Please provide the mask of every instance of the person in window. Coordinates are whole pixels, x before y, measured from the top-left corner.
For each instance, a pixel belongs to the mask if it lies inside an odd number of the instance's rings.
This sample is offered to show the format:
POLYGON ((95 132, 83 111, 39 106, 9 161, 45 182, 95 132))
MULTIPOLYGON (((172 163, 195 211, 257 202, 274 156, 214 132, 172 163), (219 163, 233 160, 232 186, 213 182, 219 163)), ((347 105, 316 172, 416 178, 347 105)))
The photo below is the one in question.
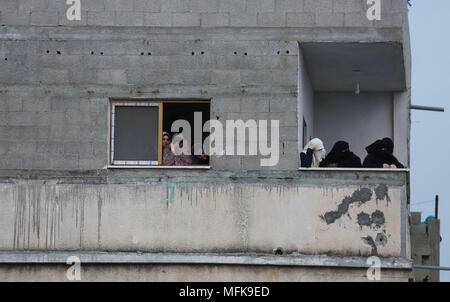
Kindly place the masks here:
POLYGON ((325 159, 320 162, 319 167, 328 167, 349 168, 361 168, 362 166, 360 158, 349 150, 349 144, 344 141, 339 141, 335 143, 332 149, 325 158, 325 159))
POLYGON ((189 143, 188 140, 183 137, 182 134, 175 134, 173 137, 172 143, 170 144, 172 153, 173 153, 175 158, 174 162, 174 166, 188 166, 192 164, 192 158, 191 154, 190 149, 191 148, 189 143))
POLYGON ((326 151, 324 147, 323 143, 320 139, 316 138, 315 138, 308 142, 308 143, 300 154, 301 166, 303 168, 315 168, 319 167, 320 163, 325 156, 326 155, 326 151))
POLYGON ((175 164, 175 155, 172 151, 171 146, 171 141, 170 136, 168 132, 163 132, 162 139, 162 145, 163 149, 162 158, 162 165, 165 166, 174 166, 175 164))
POLYGON ((368 154, 364 160, 363 165, 364 168, 405 168, 393 155, 393 143, 391 139, 385 138, 386 139, 376 141, 370 145, 365 148, 368 154))
POLYGON ((209 165, 209 156, 204 153, 203 147, 201 143, 196 143, 198 144, 194 144, 193 148, 192 163, 194 165, 209 165))

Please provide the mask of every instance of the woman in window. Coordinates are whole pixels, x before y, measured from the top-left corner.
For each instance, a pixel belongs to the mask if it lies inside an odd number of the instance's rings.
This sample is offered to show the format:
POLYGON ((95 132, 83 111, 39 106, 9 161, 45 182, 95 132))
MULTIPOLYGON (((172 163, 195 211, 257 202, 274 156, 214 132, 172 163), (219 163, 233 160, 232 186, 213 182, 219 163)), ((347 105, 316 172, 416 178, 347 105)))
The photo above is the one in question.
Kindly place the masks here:
POLYGON ((316 138, 314 138, 308 143, 300 154, 301 166, 303 168, 315 168, 319 167, 320 163, 325 156, 326 155, 326 151, 324 147, 323 143, 320 139, 316 138))
POLYGON ((178 133, 180 134, 175 134, 173 137, 172 143, 170 145, 172 154, 174 154, 174 166, 187 166, 192 165, 192 158, 190 150, 191 147, 188 140, 183 137, 182 134, 178 133))
POLYGON ((360 168, 362 167, 360 158, 349 150, 349 144, 344 141, 339 141, 335 143, 332 149, 321 163, 320 163, 319 167, 328 167, 349 168, 360 168))
POLYGON ((174 166, 175 164, 175 155, 172 151, 171 145, 171 141, 170 136, 168 132, 163 132, 162 139, 163 152, 162 155, 162 165, 165 166, 174 166))

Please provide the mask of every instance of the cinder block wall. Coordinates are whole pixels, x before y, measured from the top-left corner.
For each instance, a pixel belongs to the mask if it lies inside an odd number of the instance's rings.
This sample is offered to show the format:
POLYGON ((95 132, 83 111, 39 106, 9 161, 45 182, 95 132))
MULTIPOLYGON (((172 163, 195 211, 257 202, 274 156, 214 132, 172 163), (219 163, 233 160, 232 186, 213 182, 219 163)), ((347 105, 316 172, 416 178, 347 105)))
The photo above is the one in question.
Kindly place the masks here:
POLYGON ((366 18, 367 0, 81 0, 81 20, 76 22, 68 21, 66 17, 67 6, 65 0, 1 0, 1 23, 7 26, 18 25, 48 26, 131 26, 173 27, 302 27, 401 27, 404 20, 403 16, 406 12, 406 0, 381 0, 383 15, 381 21, 370 21, 366 18))
MULTIPOLYGON (((107 163, 108 101, 110 97, 173 98, 212 98, 212 117, 220 120, 231 119, 280 119, 280 160, 278 165, 266 169, 283 170, 295 170, 298 166, 297 80, 298 68, 298 41, 317 41, 368 42, 403 41, 403 27, 406 20, 406 2, 402 0, 382 0, 382 21, 368 21, 366 17, 367 4, 365 0, 116 0, 81 0, 81 21, 68 21, 66 17, 67 6, 63 0, 0 0, 0 128, 0 169, 103 169, 107 163)), ((259 157, 233 157, 212 161, 213 170, 261 170, 259 157)))
MULTIPOLYGON (((439 266, 440 264, 440 219, 429 219, 427 225, 421 223, 421 212, 411 212, 411 251, 414 264, 418 265, 439 266)), ((415 282, 439 282, 440 278, 439 270, 419 269, 414 269, 414 278, 415 282)))

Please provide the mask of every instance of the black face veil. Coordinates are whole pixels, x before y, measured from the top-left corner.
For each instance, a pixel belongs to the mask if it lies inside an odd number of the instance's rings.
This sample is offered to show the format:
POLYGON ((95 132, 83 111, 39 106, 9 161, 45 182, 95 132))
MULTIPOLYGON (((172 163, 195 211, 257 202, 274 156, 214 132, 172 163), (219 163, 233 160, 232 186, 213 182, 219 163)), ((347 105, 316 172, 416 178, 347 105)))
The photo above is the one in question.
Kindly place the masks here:
POLYGON ((366 147, 366 150, 368 154, 373 153, 377 151, 381 151, 384 147, 384 144, 382 140, 378 140, 376 141, 370 145, 366 147))

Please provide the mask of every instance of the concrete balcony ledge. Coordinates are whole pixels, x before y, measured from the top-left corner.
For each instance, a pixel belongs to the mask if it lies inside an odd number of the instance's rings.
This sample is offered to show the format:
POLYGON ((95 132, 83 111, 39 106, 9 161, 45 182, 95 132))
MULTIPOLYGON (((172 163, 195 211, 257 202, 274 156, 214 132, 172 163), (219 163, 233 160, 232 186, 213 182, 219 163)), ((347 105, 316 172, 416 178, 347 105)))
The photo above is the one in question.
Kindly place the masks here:
POLYGON ((69 250, 122 252, 129 251, 180 253, 256 253, 269 254, 279 247, 287 254, 297 253, 311 255, 330 254, 348 257, 362 256, 410 258, 407 202, 409 170, 381 170, 319 169, 284 171, 236 171, 152 169, 104 169, 86 171, 78 170, 65 171, 45 170, 0 170, 0 203, 3 209, 0 213, 0 250, 14 253, 18 251, 65 251, 69 250))
POLYGON ((379 275, 373 275, 374 267, 369 267, 368 257, 345 257, 318 255, 300 255, 278 256, 267 254, 184 254, 158 253, 154 254, 142 253, 117 253, 73 252, 34 252, 0 253, 0 280, 8 282, 15 281, 27 282, 34 281, 51 281, 55 282, 68 281, 96 282, 100 281, 117 282, 129 281, 146 282, 278 282, 342 282, 355 281, 364 282, 371 281, 392 282, 407 281, 411 279, 412 265, 410 261, 402 258, 380 258, 379 275), (79 257, 70 259, 71 256, 79 257))
POLYGON ((289 171, 180 171, 127 170, 68 171, 42 171, 0 170, 0 203, 3 209, 0 213, 0 250, 13 252, 20 251, 65 251, 69 250, 122 252, 136 250, 149 253, 256 253, 269 254, 279 247, 287 254, 298 253, 311 255, 326 254, 349 256, 410 257, 407 197, 409 176, 407 171, 337 171, 333 170, 289 171))
MULTIPOLYGON (((182 254, 176 253, 153 253, 109 252, 68 251, 64 252, 35 252, 37 251, 25 252, 18 251, 16 252, 0 252, 0 264, 68 264, 70 257, 77 257, 82 265, 85 264, 182 264, 239 265, 264 266, 294 266, 317 267, 360 268, 369 268, 372 264, 367 257, 348 257, 324 255, 304 255, 296 253, 288 255, 258 254, 245 254, 233 253, 229 254, 193 253, 182 254)), ((403 269, 410 270, 413 266, 412 261, 404 258, 390 257, 389 258, 379 257, 381 269, 403 269)))
POLYGON ((409 180, 409 169, 340 169, 334 168, 302 169, 287 171, 272 171, 268 170, 254 171, 221 171, 212 169, 166 169, 161 167, 153 169, 135 169, 131 168, 88 170, 34 170, 0 169, 0 184, 40 183, 45 184, 123 184, 156 185, 162 182, 171 182, 186 185, 208 186, 212 184, 228 184, 249 183, 266 185, 270 180, 270 185, 278 185, 285 186, 303 184, 315 184, 332 185, 343 184, 354 185, 381 184, 395 186, 404 186, 409 180))

